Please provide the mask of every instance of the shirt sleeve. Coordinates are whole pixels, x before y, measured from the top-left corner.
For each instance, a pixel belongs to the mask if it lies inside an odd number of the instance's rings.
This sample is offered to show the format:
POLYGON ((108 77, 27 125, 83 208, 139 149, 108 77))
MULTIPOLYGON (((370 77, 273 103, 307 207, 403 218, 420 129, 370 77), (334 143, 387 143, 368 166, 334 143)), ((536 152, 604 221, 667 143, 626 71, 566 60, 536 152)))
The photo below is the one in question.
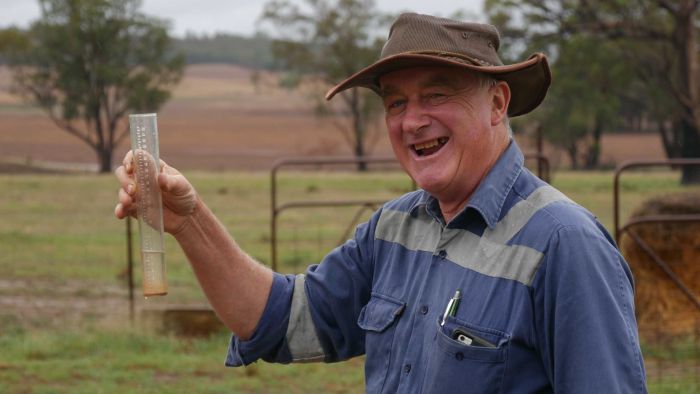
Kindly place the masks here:
POLYGON ((360 225, 356 230, 355 237, 336 249, 327 256, 320 265, 310 267, 307 272, 305 284, 310 313, 318 335, 319 342, 323 349, 324 361, 333 362, 347 359, 365 353, 365 333, 356 322, 361 310, 368 302, 371 295, 373 268, 373 246, 374 230, 379 213, 375 213, 371 222, 360 225))
POLYGON ((349 358, 364 353, 364 333, 357 324, 359 312, 369 299, 371 290, 373 229, 379 216, 377 212, 371 221, 358 226, 354 237, 328 254, 320 264, 310 266, 305 275, 282 275, 275 272, 269 298, 261 318, 250 339, 245 342, 233 334, 230 342, 225 364, 229 366, 247 365, 260 359, 280 363, 318 361, 332 362, 349 358))
POLYGON ((231 338, 225 365, 232 367, 247 365, 260 359, 271 362, 288 363, 292 361, 285 335, 288 324, 291 303, 295 280, 294 275, 282 275, 274 272, 272 285, 268 301, 261 317, 250 339, 245 342, 234 334, 231 338))
POLYGON ((536 307, 537 337, 542 358, 555 392, 560 393, 601 393, 605 392, 628 393, 646 393, 645 376, 634 312, 634 287, 632 275, 627 264, 617 250, 606 231, 598 224, 586 227, 574 225, 562 227, 553 235, 543 261, 541 270, 533 284, 536 307))

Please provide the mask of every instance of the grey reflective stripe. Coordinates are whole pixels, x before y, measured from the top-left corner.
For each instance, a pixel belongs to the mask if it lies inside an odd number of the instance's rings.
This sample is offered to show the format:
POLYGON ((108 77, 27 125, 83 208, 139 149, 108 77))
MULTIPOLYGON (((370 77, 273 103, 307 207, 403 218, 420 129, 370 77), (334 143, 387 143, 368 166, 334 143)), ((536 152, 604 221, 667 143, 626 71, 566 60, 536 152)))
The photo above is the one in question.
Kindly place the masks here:
POLYGON ((538 188, 529 195, 526 200, 521 200, 512 207, 505 216, 493 229, 487 228, 482 237, 487 239, 492 242, 503 244, 512 238, 516 233, 522 229, 537 211, 553 202, 560 201, 574 203, 560 191, 550 186, 546 185, 538 188))
POLYGON ((448 259, 461 266, 489 276, 514 280, 529 286, 543 256, 539 251, 522 245, 508 245, 492 243, 466 231, 461 231, 458 239, 450 243, 446 249, 448 259))
POLYGON ((305 279, 304 275, 296 275, 292 299, 291 309, 289 323, 286 334, 286 337, 292 358, 293 362, 311 362, 324 360, 324 353, 319 340, 317 336, 314 324, 312 320, 304 287, 305 279))
POLYGON ((493 229, 486 228, 481 237, 465 230, 444 228, 421 209, 418 217, 413 217, 407 212, 383 210, 375 234, 377 239, 398 243, 411 250, 434 252, 445 249, 449 260, 461 266, 489 276, 515 280, 529 286, 543 256, 539 251, 523 245, 507 245, 508 241, 523 228, 537 211, 554 202, 560 201, 571 202, 565 195, 550 186, 542 186, 531 193, 528 198, 515 204, 504 217, 493 229))
POLYGON ((416 217, 412 217, 406 212, 383 209, 375 231, 375 238, 382 239, 388 241, 399 243, 412 250, 434 251, 440 239, 440 231, 441 225, 421 209, 417 211, 420 214, 416 217))

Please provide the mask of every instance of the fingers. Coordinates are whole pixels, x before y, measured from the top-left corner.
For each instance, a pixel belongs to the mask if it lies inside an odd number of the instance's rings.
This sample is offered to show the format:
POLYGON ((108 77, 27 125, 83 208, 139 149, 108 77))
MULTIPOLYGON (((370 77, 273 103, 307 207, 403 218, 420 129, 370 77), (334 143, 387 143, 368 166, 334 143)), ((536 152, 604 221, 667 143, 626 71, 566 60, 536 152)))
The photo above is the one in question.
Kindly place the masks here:
POLYGON ((126 154, 123 160, 122 164, 128 174, 132 174, 134 170, 133 165, 133 151, 129 150, 126 154))
POLYGON ((127 217, 127 216, 131 216, 133 218, 137 218, 136 206, 132 205, 131 205, 129 209, 125 208, 123 204, 122 203, 118 203, 115 208, 114 213, 115 216, 119 219, 123 219, 127 217))
POLYGON ((120 188, 118 192, 118 197, 119 203, 120 203, 127 208, 134 202, 133 195, 133 193, 130 194, 129 191, 128 191, 123 188, 120 188))
POLYGON ((121 187, 130 194, 132 195, 135 190, 135 183, 133 171, 132 173, 127 172, 127 169, 123 166, 119 166, 115 171, 115 175, 119 182, 121 187))
POLYGON ((133 198, 136 191, 136 187, 134 177, 133 155, 130 150, 125 156, 122 165, 115 170, 115 174, 121 187, 118 192, 118 204, 116 205, 114 213, 117 218, 122 219, 128 216, 136 217, 136 209, 133 198))
POLYGON ((134 203, 135 186, 131 183, 127 183, 125 187, 120 188, 118 191, 118 203, 115 209, 115 216, 120 219, 130 216, 136 217, 136 207, 134 203))

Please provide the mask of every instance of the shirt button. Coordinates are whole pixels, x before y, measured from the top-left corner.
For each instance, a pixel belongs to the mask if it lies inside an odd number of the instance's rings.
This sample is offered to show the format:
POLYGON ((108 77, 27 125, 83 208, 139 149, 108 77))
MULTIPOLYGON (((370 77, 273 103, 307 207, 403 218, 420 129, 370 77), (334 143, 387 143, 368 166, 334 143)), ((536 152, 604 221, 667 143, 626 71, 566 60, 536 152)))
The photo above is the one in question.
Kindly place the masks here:
POLYGON ((422 307, 421 305, 420 312, 421 314, 426 315, 429 309, 427 305, 423 305, 422 307))
POLYGON ((456 360, 461 361, 462 361, 464 357, 463 353, 459 352, 455 354, 455 356, 456 360))
POLYGON ((404 367, 404 371, 406 374, 410 373, 411 369, 411 364, 406 364, 404 367))
POLYGON ((447 254, 448 253, 444 250, 440 250, 438 253, 438 256, 443 259, 446 258, 447 254))

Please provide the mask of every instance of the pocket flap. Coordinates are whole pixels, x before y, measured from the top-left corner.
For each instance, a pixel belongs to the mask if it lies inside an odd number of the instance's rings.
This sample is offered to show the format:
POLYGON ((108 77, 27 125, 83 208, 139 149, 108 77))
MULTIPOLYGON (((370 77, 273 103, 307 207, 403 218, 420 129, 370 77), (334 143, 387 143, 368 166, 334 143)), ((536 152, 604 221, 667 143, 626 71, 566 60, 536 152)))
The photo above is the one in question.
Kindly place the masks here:
POLYGON ((405 303, 399 300, 380 294, 372 294, 370 301, 363 308, 360 313, 358 320, 358 324, 362 329, 377 332, 381 332, 390 326, 397 317, 401 315, 405 307, 405 303))

